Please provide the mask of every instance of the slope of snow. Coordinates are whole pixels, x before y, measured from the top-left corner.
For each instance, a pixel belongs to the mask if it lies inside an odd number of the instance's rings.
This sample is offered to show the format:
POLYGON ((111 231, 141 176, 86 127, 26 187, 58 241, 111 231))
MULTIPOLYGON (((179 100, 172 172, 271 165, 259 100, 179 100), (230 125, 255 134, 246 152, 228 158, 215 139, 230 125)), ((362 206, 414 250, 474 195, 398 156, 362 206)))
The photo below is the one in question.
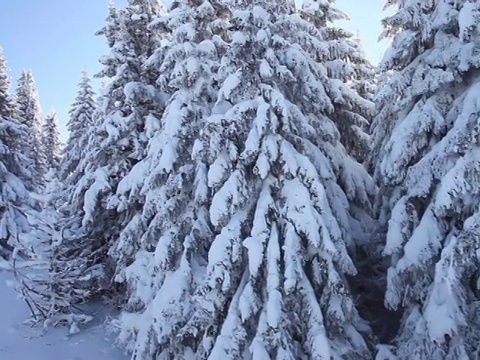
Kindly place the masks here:
POLYGON ((0 359, 5 360, 96 360, 121 360, 129 358, 123 352, 112 345, 114 336, 108 334, 103 324, 95 324, 75 335, 68 337, 68 328, 59 328, 50 330, 46 332, 40 327, 32 327, 24 323, 29 318, 29 311, 23 300, 19 299, 15 291, 7 286, 7 282, 12 279, 12 275, 7 272, 0 270, 0 359))

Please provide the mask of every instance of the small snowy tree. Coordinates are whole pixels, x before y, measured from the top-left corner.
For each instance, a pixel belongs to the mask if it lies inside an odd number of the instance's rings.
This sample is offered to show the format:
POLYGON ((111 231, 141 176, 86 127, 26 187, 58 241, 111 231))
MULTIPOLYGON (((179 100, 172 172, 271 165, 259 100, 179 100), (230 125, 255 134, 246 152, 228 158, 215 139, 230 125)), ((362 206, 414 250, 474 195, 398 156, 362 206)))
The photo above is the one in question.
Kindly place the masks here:
POLYGON ((18 112, 19 121, 26 126, 29 133, 29 147, 26 151, 26 155, 32 159, 35 165, 34 170, 35 172, 34 177, 35 183, 37 187, 43 185, 43 177, 45 174, 45 156, 42 141, 42 130, 43 118, 40 105, 38 93, 33 75, 31 70, 23 70, 17 84, 16 93, 16 97, 19 111, 18 112))
POLYGON ((96 107, 95 94, 92 88, 90 78, 87 72, 84 71, 80 82, 78 86, 78 92, 69 112, 70 118, 67 124, 67 128, 69 132, 69 137, 63 152, 60 169, 60 178, 65 181, 68 176, 75 172, 79 165, 81 159, 87 149, 88 132, 89 128, 93 126, 93 118, 96 107))
POLYGON ((35 206, 35 202, 30 195, 29 189, 32 184, 32 164, 25 155, 29 139, 26 127, 21 125, 15 117, 17 115, 15 99, 9 92, 10 82, 6 60, 0 47, 0 258, 9 258, 13 250, 26 252, 29 245, 22 242, 22 235, 30 231, 30 226, 27 213, 35 206))
MULTIPOLYGON (((29 141, 28 137, 22 136, 15 136, 8 140, 9 148, 15 152, 16 160, 16 169, 14 172, 23 182, 27 189, 31 190, 33 187, 34 164, 32 158, 31 160, 26 152, 29 147, 29 141)), ((19 116, 17 103, 14 95, 10 93, 11 79, 8 73, 9 69, 7 65, 6 59, 3 54, 3 50, 0 46, 0 114, 3 119, 9 119, 14 122, 11 125, 18 124, 18 116, 19 116)), ((22 129, 21 131, 26 131, 26 129, 22 129)))
MULTIPOLYGON (((352 88, 363 98, 373 102, 374 96, 376 89, 376 73, 374 67, 367 58, 364 50, 364 46, 360 36, 360 32, 358 29, 355 36, 349 39, 351 44, 356 51, 354 52, 355 56, 351 59, 355 74, 351 81, 352 88)), ((373 108, 370 108, 369 117, 370 119, 373 114, 373 108)))
POLYGON ((11 85, 11 81, 10 77, 7 72, 9 70, 6 59, 3 53, 3 50, 0 46, 0 114, 5 118, 16 118, 18 115, 18 110, 16 102, 13 95, 9 93, 9 90, 11 85))
POLYGON ((23 244, 21 240, 22 235, 31 230, 28 218, 28 211, 34 207, 35 203, 21 177, 26 172, 20 167, 23 161, 20 149, 16 148, 17 142, 11 141, 21 137, 25 138, 29 136, 26 128, 13 119, 0 117, 0 181, 1 185, 0 190, 0 257, 8 258, 13 250, 28 253, 28 245, 23 244))
POLYGON ((60 138, 59 126, 58 119, 58 115, 56 111, 52 109, 49 114, 45 117, 43 125, 42 138, 43 147, 45 156, 45 163, 47 171, 53 170, 57 171, 61 157, 61 148, 62 146, 60 138))
POLYGON ((323 40, 324 48, 319 48, 316 42, 308 43, 303 46, 318 61, 322 61, 330 78, 335 79, 342 83, 346 83, 352 90, 350 98, 336 99, 334 117, 344 145, 349 153, 360 162, 364 161, 370 153, 370 138, 367 134, 373 114, 373 103, 371 102, 374 90, 372 84, 374 69, 367 59, 358 38, 344 29, 331 25, 337 20, 348 20, 348 16, 338 9, 329 1, 304 0, 300 12, 301 16, 317 28, 317 37, 323 40))
POLYGON ((384 254, 392 261, 387 275, 386 305, 391 308, 404 310, 403 320, 394 342, 398 359, 476 359, 480 357, 477 344, 480 339, 478 249, 480 245, 479 207, 480 203, 479 122, 480 105, 478 101, 480 59, 477 45, 480 40, 480 2, 463 0, 457 1, 387 1, 396 7, 395 13, 384 20, 385 35, 393 40, 379 68, 387 74, 376 95, 378 107, 374 125, 375 150, 372 161, 376 166, 376 179, 382 188, 378 204, 381 224, 385 230, 384 254))
POLYGON ((134 209, 122 209, 110 204, 119 182, 145 154, 146 140, 145 124, 150 115, 154 117, 159 105, 156 92, 150 81, 155 78, 143 65, 159 45, 159 39, 148 29, 148 25, 163 8, 156 0, 130 0, 125 8, 119 10, 110 5, 108 23, 99 33, 106 36, 111 52, 100 60, 105 66, 98 76, 110 78, 110 82, 93 117, 93 124, 87 132, 86 148, 78 166, 79 172, 72 186, 67 185, 66 202, 61 210, 65 217, 62 223, 62 240, 55 245, 52 265, 53 287, 57 295, 62 298, 65 304, 80 302, 100 294, 115 290, 115 284, 111 281, 112 265, 107 256, 108 249, 134 213, 134 209))

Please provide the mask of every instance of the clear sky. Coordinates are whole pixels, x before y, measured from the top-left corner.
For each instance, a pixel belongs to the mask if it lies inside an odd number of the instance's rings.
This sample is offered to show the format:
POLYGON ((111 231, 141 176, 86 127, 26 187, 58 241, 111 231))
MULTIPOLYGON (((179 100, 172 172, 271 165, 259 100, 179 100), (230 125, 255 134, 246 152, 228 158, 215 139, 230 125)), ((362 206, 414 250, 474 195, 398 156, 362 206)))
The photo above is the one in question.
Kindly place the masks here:
MULTIPOLYGON (((106 43, 102 37, 93 35, 103 26, 108 10, 108 0, 0 0, 2 4, 0 14, 0 42, 11 69, 10 74, 15 81, 23 68, 32 68, 39 91, 40 99, 44 113, 48 113, 51 107, 57 108, 62 126, 62 132, 65 138, 65 124, 68 120, 68 110, 76 95, 77 87, 82 72, 85 68, 92 74, 102 69, 97 59, 107 51, 106 43)), ((123 5, 127 0, 116 0, 116 4, 123 5)))
MULTIPOLYGON (((92 74, 101 69, 97 59, 107 51, 106 43, 102 37, 94 36, 95 32, 103 26, 107 11, 108 0, 0 0, 2 4, 0 15, 0 44, 3 48, 11 69, 10 73, 14 80, 18 78, 22 68, 32 68, 35 77, 44 113, 48 112, 53 106, 58 111, 64 137, 66 133, 64 126, 68 119, 68 110, 76 95, 77 87, 82 72, 85 68, 92 74)), ((337 0, 338 6, 349 15, 351 22, 343 25, 353 32, 358 28, 368 57, 375 65, 379 61, 385 49, 385 45, 378 44, 377 39, 381 31, 380 21, 383 16, 381 10, 386 0, 337 0)), ((116 5, 123 6, 127 0, 115 0, 116 5)))
POLYGON ((358 29, 361 37, 366 54, 371 62, 376 65, 380 62, 387 47, 386 41, 377 41, 382 32, 381 20, 390 12, 382 12, 383 8, 388 0, 336 0, 337 6, 349 16, 350 21, 341 23, 344 27, 353 32, 358 29))

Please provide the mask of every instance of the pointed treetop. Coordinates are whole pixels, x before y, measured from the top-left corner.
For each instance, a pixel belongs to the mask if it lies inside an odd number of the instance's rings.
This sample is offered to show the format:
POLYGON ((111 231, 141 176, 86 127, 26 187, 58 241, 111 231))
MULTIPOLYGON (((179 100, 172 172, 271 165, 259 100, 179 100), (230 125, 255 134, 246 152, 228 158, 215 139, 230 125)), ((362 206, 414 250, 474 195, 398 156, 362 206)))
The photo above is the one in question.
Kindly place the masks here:
POLYGON ((32 70, 23 68, 17 83, 17 98, 20 110, 20 120, 28 126, 40 126, 42 121, 42 112, 35 80, 32 70))
POLYGON ((11 79, 7 72, 10 70, 7 65, 7 61, 4 55, 2 46, 0 48, 0 117, 15 118, 17 112, 15 99, 9 92, 11 84, 11 79))
POLYGON ((86 88, 91 88, 91 77, 88 71, 89 70, 84 69, 82 72, 81 81, 80 79, 79 86, 79 92, 80 92, 86 88))
POLYGON ((359 43, 361 43, 361 32, 359 27, 356 27, 354 39, 355 40, 359 43))
MULTIPOLYGON (((95 92, 91 85, 91 80, 87 70, 84 70, 80 81, 78 85, 77 95, 69 111, 69 119, 67 124, 67 128, 69 135, 63 154, 61 166, 60 178, 66 180, 78 167, 80 160, 83 156, 86 146, 86 139, 88 130, 92 128, 93 124, 93 119, 97 106, 95 99, 95 92)), ((76 182, 77 178, 70 177, 66 185, 71 184, 76 182)))
POLYGON ((48 113, 47 117, 52 119, 57 117, 58 115, 58 113, 54 107, 51 107, 49 112, 48 113))
POLYGON ((47 169, 57 169, 59 164, 61 148, 61 144, 59 128, 58 115, 57 111, 53 107, 46 117, 44 122, 43 129, 43 144, 45 152, 47 169))

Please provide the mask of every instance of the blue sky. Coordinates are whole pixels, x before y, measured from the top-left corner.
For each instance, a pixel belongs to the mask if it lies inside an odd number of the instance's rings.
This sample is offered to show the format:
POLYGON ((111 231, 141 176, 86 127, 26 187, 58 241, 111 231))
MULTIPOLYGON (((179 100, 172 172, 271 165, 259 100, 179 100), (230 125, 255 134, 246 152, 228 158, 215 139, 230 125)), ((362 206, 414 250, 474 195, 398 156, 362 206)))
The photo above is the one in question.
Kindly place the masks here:
MULTIPOLYGON (((44 113, 48 113, 51 107, 56 108, 59 114, 63 135, 65 136, 64 124, 68 121, 68 110, 76 95, 77 85, 81 77, 81 72, 86 69, 93 73, 101 69, 97 59, 107 51, 106 43, 102 37, 93 35, 104 25, 107 12, 108 0, 1 0, 2 6, 0 13, 0 44, 3 48, 11 70, 10 74, 15 81, 23 68, 32 68, 39 91, 40 99, 44 113)), ((117 5, 124 4, 127 0, 116 0, 117 5)))
MULTIPOLYGON (((97 72, 101 67, 98 62, 99 57, 108 51, 103 37, 94 36, 95 32, 103 26, 107 11, 108 0, 2 0, 2 8, 0 15, 0 44, 3 48, 11 69, 11 75, 15 81, 23 68, 32 68, 35 77, 44 113, 48 112, 53 106, 58 111, 64 137, 66 133, 64 126, 68 119, 68 110, 76 95, 77 86, 82 70, 86 69, 93 73, 97 72)), ((381 30, 380 21, 383 16, 381 9, 386 0, 337 0, 338 6, 350 16, 351 22, 342 25, 353 31, 359 29, 366 53, 373 63, 378 63, 385 49, 385 45, 376 43, 381 30)), ((119 7, 125 4, 127 0, 114 0, 119 7)))
POLYGON ((349 22, 341 22, 342 26, 353 32, 359 30, 365 51, 368 57, 373 64, 378 64, 382 57, 387 47, 387 43, 384 41, 379 42, 377 41, 382 31, 381 21, 389 12, 382 12, 383 8, 387 1, 385 0, 336 0, 337 6, 349 16, 350 20, 349 22))

